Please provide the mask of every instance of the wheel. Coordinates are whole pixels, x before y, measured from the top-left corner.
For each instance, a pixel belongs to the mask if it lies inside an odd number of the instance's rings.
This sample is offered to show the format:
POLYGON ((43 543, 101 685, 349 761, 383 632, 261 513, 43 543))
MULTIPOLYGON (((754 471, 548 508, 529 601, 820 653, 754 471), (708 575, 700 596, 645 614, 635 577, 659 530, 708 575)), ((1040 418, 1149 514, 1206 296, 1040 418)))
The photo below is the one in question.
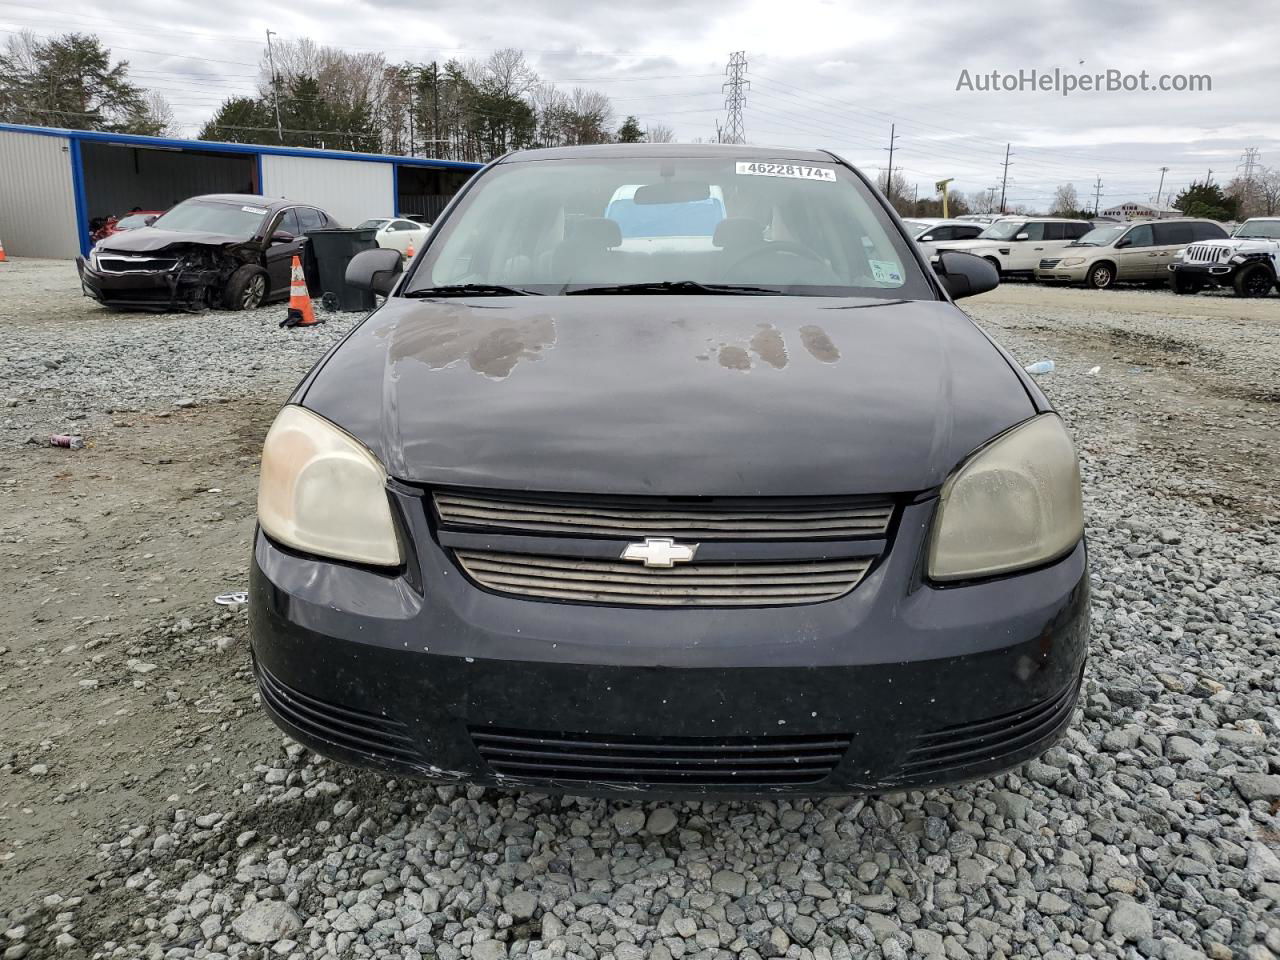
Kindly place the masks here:
POLYGON ((1104 261, 1091 266, 1086 276, 1086 284, 1095 289, 1106 289, 1112 287, 1115 283, 1115 268, 1111 263, 1104 261))
POLYGON ((244 265, 235 271, 228 280, 223 297, 223 308, 230 310, 250 310, 261 306, 266 299, 268 287, 268 275, 262 268, 252 265, 244 265))
POLYGON ((1175 273, 1172 278, 1170 284, 1175 294, 1182 295, 1192 295, 1200 293, 1204 288, 1204 282, 1197 278, 1189 277, 1175 273))
POLYGON ((1276 278, 1269 268, 1261 263, 1257 263, 1240 269, 1234 278, 1233 285, 1236 295, 1240 297, 1254 298, 1267 296, 1276 282, 1276 278))

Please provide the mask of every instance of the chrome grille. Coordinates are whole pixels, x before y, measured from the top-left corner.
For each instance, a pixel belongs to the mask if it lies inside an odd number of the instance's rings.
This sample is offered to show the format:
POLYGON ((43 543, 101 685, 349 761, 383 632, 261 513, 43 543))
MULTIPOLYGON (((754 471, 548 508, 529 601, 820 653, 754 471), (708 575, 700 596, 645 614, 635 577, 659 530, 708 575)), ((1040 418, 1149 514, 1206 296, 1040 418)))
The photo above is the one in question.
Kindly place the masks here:
POLYGON ((103 252, 97 256, 96 261, 98 269, 105 272, 117 273, 138 272, 166 272, 175 268, 177 263, 177 257, 153 257, 135 256, 103 252))
POLYGON ((852 738, 847 734, 822 734, 784 737, 650 738, 471 727, 471 737, 479 753, 496 773, 507 776, 543 780, 694 786, 814 784, 826 778, 848 750, 852 738))
POLYGON ((1191 244, 1186 248, 1183 258, 1184 262, 1217 263, 1229 259, 1231 252, 1230 247, 1202 244, 1191 244))
POLYGON ((464 571, 480 585, 496 591, 538 598, 623 605, 714 606, 743 606, 792 605, 823 602, 847 594, 862 578, 874 559, 868 557, 780 562, 692 563, 669 568, 651 568, 628 562, 459 549, 454 552, 464 571))
POLYGON ((893 503, 883 498, 850 497, 748 498, 691 498, 585 497, 512 494, 457 493, 436 490, 434 500, 441 522, 453 526, 586 537, 640 538, 651 535, 708 540, 797 540, 885 536, 892 515, 893 503))

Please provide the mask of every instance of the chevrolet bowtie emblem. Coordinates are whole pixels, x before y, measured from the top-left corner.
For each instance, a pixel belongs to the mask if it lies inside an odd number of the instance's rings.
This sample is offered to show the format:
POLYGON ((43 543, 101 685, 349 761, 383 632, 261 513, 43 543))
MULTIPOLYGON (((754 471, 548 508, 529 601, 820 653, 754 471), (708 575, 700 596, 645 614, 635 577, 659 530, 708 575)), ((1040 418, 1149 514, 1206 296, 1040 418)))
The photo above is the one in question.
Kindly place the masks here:
POLYGON ((646 567, 663 568, 671 568, 677 563, 693 561, 698 545, 677 544, 672 538, 646 538, 643 543, 633 543, 624 548, 621 559, 643 562, 646 567))

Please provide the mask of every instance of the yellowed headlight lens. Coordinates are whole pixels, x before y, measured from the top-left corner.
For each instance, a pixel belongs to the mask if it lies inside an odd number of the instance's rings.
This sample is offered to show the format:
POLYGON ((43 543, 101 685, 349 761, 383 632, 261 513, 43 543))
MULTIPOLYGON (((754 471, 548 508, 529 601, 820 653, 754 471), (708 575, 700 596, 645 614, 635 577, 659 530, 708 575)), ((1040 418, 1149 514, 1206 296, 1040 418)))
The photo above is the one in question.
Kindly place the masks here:
POLYGON ((1069 552, 1084 534, 1079 466, 1074 447, 1059 417, 1046 413, 1001 435, 962 464, 944 484, 931 538, 928 566, 929 577, 938 580, 968 579, 1005 573, 1045 563, 1069 552))
POLYGON ((280 412, 268 433, 263 448, 258 499, 258 519, 263 530, 273 539, 304 552, 371 565, 395 566, 403 562, 386 489, 386 473, 376 458, 358 441, 325 419, 301 407, 289 405, 280 412))

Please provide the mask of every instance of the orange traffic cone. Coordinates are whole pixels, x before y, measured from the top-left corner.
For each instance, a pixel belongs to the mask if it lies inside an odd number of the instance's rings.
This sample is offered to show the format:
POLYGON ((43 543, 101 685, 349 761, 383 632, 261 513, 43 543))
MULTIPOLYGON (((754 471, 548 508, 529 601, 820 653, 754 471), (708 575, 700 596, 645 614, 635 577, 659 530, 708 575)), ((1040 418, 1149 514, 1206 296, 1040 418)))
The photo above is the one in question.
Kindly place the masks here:
POLYGON ((318 323, 308 291, 299 255, 295 254, 292 260, 290 298, 287 318, 279 324, 283 327, 308 326, 318 323))
POLYGON ((0 241, 0 262, 4 262, 8 259, 5 254, 2 241, 0 241))
MULTIPOLYGON (((415 255, 415 251, 412 239, 410 237, 407 241, 407 248, 405 254, 406 260, 412 260, 415 255)), ((0 257, 2 257, 2 253, 0 253, 0 257)))

